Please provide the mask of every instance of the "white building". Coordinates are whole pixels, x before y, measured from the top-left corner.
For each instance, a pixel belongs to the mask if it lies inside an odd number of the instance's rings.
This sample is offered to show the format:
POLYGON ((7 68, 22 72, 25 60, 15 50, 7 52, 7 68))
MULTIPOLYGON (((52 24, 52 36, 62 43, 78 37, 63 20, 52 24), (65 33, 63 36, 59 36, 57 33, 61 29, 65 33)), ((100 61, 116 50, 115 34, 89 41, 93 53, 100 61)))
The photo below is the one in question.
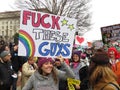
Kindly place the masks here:
POLYGON ((9 12, 0 12, 0 36, 1 36, 6 40, 8 41, 11 40, 14 34, 17 33, 20 27, 20 11, 11 11, 9 12))

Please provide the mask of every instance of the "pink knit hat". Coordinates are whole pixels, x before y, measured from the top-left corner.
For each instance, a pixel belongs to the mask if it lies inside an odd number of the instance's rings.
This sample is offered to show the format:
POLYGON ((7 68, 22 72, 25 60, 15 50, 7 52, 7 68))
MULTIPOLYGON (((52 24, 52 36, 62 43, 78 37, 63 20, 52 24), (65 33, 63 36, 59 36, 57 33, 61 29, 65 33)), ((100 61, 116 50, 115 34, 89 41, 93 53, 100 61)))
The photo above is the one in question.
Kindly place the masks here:
POLYGON ((79 59, 82 51, 73 51, 72 57, 72 59, 74 54, 78 55, 79 59))
POLYGON ((53 59, 51 58, 44 57, 40 57, 38 61, 38 67, 41 67, 45 62, 49 62, 53 63, 53 59))

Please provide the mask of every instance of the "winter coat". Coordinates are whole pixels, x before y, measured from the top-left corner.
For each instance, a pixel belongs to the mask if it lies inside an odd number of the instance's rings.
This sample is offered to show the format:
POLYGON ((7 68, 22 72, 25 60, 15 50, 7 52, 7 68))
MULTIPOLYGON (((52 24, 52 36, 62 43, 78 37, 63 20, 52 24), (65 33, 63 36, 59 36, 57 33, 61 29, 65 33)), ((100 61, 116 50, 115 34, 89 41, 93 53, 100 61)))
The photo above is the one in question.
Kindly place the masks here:
POLYGON ((119 61, 115 63, 116 64, 111 66, 113 71, 117 76, 117 78, 118 76, 117 81, 120 86, 120 61, 119 61))
POLYGON ((75 68, 73 68, 73 61, 72 63, 71 61, 70 66, 73 71, 75 75, 75 79, 80 80, 79 71, 82 67, 86 66, 84 62, 79 62, 78 66, 75 68))
POLYGON ((12 75, 14 72, 12 68, 12 64, 11 66, 10 62, 3 62, 1 58, 0 61, 0 88, 6 86, 10 87, 12 83, 12 75))
POLYGON ((79 71, 80 80, 81 80, 80 86, 80 90, 88 90, 90 88, 89 81, 89 77, 88 72, 89 74, 88 69, 90 67, 87 66, 82 67, 79 71))
MULTIPOLYGON (((53 78, 52 74, 47 75, 49 76, 44 76, 38 73, 40 72, 36 71, 34 72, 36 73, 32 74, 32 75, 29 79, 27 83, 25 85, 22 90, 30 90, 33 86, 34 90, 60 90, 58 89, 59 85, 58 87, 59 83, 55 83, 53 78)), ((61 70, 56 69, 57 74, 57 78, 60 79, 64 79, 65 80, 68 78, 66 77, 74 78, 75 76, 73 72, 72 71, 69 66, 64 63, 62 63, 62 67, 66 68, 65 72, 63 71, 59 71, 61 70)))
POLYGON ((104 80, 100 80, 102 81, 98 81, 100 82, 96 84, 93 88, 93 90, 117 90, 113 85, 107 84, 111 82, 113 83, 119 87, 118 83, 114 80, 109 80, 108 82, 104 82, 104 80))
POLYGON ((27 57, 19 56, 18 57, 18 52, 13 50, 11 52, 11 57, 12 55, 11 60, 13 68, 13 69, 17 74, 18 72, 21 68, 23 64, 27 61, 27 57))
POLYGON ((37 64, 36 63, 32 64, 34 65, 34 69, 32 65, 31 65, 27 62, 23 64, 22 69, 22 87, 23 87, 31 75, 35 72, 37 68, 37 64))
MULTIPOLYGON (((59 82, 59 90, 68 90, 67 78, 66 80, 60 79, 59 82)), ((59 67, 55 67, 60 70, 65 71, 65 68, 64 68, 60 66, 57 66, 59 67)), ((66 62, 65 61, 65 63, 66 63, 66 62)))

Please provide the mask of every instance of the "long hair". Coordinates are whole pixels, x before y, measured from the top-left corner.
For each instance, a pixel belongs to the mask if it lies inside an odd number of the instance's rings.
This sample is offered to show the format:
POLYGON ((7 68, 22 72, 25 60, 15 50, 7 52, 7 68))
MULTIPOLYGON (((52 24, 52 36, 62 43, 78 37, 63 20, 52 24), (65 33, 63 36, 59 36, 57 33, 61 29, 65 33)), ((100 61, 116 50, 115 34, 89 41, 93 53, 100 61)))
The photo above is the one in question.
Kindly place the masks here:
MULTIPOLYGON (((58 82, 57 73, 55 68, 53 66, 52 72, 52 76, 56 85, 58 82)), ((40 66, 38 69, 38 72, 42 75, 43 72, 40 66)))
POLYGON ((92 85, 93 86, 99 82, 101 80, 102 80, 107 83, 108 82, 110 81, 108 80, 116 80, 117 78, 113 71, 106 65, 100 65, 96 66, 96 67, 92 73, 91 74, 89 78, 91 86, 92 85))

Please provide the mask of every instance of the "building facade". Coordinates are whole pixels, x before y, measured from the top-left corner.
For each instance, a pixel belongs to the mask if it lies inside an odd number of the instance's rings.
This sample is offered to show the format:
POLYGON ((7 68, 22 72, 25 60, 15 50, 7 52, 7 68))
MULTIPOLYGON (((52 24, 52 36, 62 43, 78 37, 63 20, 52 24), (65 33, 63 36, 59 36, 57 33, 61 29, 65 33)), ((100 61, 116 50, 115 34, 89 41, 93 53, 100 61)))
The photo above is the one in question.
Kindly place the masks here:
POLYGON ((11 11, 9 12, 1 12, 0 15, 0 35, 3 39, 4 38, 5 41, 9 41, 13 40, 13 37, 15 34, 16 33, 19 31, 20 25, 20 11, 11 11))

